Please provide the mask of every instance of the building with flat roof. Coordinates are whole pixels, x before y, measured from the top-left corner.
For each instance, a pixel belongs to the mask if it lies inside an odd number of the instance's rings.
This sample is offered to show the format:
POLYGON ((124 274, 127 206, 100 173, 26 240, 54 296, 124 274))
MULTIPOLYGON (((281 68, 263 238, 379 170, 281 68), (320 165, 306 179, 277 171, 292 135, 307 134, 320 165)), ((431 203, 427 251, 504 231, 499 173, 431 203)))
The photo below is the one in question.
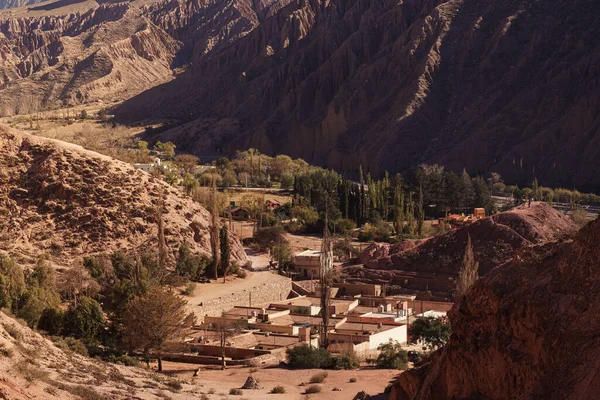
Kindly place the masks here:
POLYGON ((295 254, 292 261, 292 270, 296 273, 296 277, 300 279, 313 279, 319 277, 321 251, 311 250, 307 250, 300 253, 295 254))

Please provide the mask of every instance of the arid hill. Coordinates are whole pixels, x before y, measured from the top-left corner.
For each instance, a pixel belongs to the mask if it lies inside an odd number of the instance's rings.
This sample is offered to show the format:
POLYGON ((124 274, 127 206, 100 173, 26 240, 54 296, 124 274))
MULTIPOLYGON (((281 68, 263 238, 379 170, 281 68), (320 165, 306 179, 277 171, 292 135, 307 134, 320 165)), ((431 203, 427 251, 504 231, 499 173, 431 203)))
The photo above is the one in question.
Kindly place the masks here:
POLYGON ((480 276, 513 258, 516 252, 524 247, 556 240, 572 235, 577 229, 576 225, 568 218, 545 203, 532 203, 531 207, 524 205, 507 212, 497 214, 469 225, 423 241, 411 241, 408 245, 400 243, 388 249, 384 247, 376 249, 372 254, 381 256, 368 260, 369 251, 365 256, 365 266, 345 268, 344 273, 348 279, 354 281, 385 283, 415 290, 424 290, 428 289, 441 295, 449 296, 454 288, 467 243, 467 237, 471 237, 475 258, 479 263, 480 276))
MULTIPOLYGON (((65 266, 81 261, 82 256, 105 252, 156 249, 158 227, 157 223, 159 198, 163 195, 165 235, 172 261, 181 243, 186 242, 197 252, 210 255, 209 228, 210 216, 206 210, 176 189, 130 165, 70 144, 20 133, 0 126, 0 250, 14 256, 23 264, 34 263, 39 255, 47 253, 55 264, 65 266)), ((246 263, 246 256, 239 241, 231 234, 232 256, 240 265, 246 263)))
POLYGON ((519 253, 513 260, 497 268, 478 281, 450 312, 453 333, 447 345, 433 355, 430 361, 420 368, 403 373, 393 388, 389 399, 406 400, 487 399, 494 400, 527 399, 595 399, 600 391, 600 378, 598 374, 600 337, 600 323, 597 317, 600 313, 600 270, 598 262, 600 258, 600 220, 595 220, 582 229, 574 239, 535 247, 519 253))
POLYGON ((496 170, 511 182, 528 183, 536 176, 548 185, 600 189, 598 101, 600 53, 598 43, 600 3, 593 0, 570 1, 472 0, 296 0, 231 45, 206 56, 194 59, 191 68, 175 80, 134 98, 116 112, 127 121, 167 116, 184 124, 162 135, 195 152, 231 151, 250 146, 271 154, 285 153, 344 171, 356 171, 361 162, 373 172, 406 170, 422 162, 437 162, 459 171, 465 166, 469 172, 496 170))
POLYGON ((13 400, 46 399, 136 399, 163 399, 167 397, 174 399, 199 399, 197 386, 181 383, 181 389, 173 389, 173 380, 147 370, 105 363, 81 356, 67 349, 60 349, 47 339, 0 312, 0 398, 13 400))

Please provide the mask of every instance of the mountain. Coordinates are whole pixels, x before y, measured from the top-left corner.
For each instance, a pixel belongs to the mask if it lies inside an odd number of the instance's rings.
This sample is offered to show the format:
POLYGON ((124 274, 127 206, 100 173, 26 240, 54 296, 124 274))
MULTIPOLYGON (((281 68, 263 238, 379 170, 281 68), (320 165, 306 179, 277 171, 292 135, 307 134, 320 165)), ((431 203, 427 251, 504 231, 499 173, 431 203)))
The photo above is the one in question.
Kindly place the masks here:
POLYGON ((346 172, 355 172, 362 163, 372 174, 409 171, 420 163, 440 163, 453 170, 477 173, 500 172, 509 183, 529 184, 535 177, 547 186, 575 187, 587 191, 600 190, 599 55, 600 5, 597 1, 477 0, 140 0, 130 1, 59 0, 0 12, 0 114, 10 115, 90 102, 106 107, 130 99, 113 111, 125 123, 167 121, 168 130, 151 136, 150 140, 174 140, 180 149, 200 154, 227 154, 250 146, 271 154, 283 153, 346 172))
POLYGON ((389 398, 393 400, 508 399, 594 399, 600 391, 600 378, 597 373, 600 360, 599 340, 600 324, 596 317, 600 311, 600 301, 597 294, 600 290, 600 270, 598 263, 600 256, 600 219, 585 226, 572 240, 560 241, 529 249, 511 261, 497 268, 478 281, 454 307, 449 314, 453 332, 446 346, 433 354, 425 365, 402 373, 393 387, 389 398))
POLYGON ((431 291, 437 296, 451 298, 459 272, 469 236, 472 240, 473 252, 476 260, 479 264, 479 271, 482 276, 490 272, 496 267, 509 261, 523 248, 550 242, 573 235, 577 230, 577 226, 567 217, 545 203, 532 203, 531 207, 523 205, 506 212, 500 213, 449 232, 425 240, 409 241, 408 246, 402 242, 389 248, 375 249, 368 249, 366 254, 374 254, 370 259, 363 259, 364 266, 344 268, 345 278, 350 281, 387 284, 392 291, 395 286, 414 291, 431 291))
MULTIPOLYGON (((70 266, 80 262, 83 256, 116 251, 155 251, 157 244, 159 198, 163 197, 164 210, 163 214, 165 239, 169 252, 168 256, 173 264, 180 245, 185 242, 197 253, 211 254, 209 227, 210 215, 206 210, 176 189, 126 163, 84 149, 75 145, 25 134, 0 126, 0 250, 14 257, 21 265, 34 264, 40 255, 47 254, 55 265, 70 266)), ((242 265, 248 260, 238 239, 231 234, 232 259, 242 265)))
POLYGON ((0 9, 5 9, 21 7, 28 5, 36 4, 42 1, 43 0, 0 0, 0 9))
POLYGON ((470 173, 498 171, 510 182, 529 183, 535 176, 547 185, 600 189, 599 78, 600 53, 598 44, 600 3, 592 0, 567 1, 477 0, 295 0, 241 38, 215 52, 193 59, 190 69, 175 80, 145 92, 125 103, 116 113, 125 121, 159 118, 175 119, 175 127, 159 137, 176 141, 179 147, 199 154, 253 147, 270 154, 284 153, 344 171, 356 171, 361 163, 373 173, 408 170, 419 163, 441 163, 459 172, 464 166, 470 173))
POLYGON ((229 44, 244 36, 282 6, 286 0, 209 0, 175 0, 153 1, 136 0, 129 2, 81 0, 57 0, 26 8, 0 12, 0 116, 29 113, 85 103, 98 102, 102 105, 108 105, 128 98, 157 85, 173 79, 179 69, 193 57, 200 57, 229 44))

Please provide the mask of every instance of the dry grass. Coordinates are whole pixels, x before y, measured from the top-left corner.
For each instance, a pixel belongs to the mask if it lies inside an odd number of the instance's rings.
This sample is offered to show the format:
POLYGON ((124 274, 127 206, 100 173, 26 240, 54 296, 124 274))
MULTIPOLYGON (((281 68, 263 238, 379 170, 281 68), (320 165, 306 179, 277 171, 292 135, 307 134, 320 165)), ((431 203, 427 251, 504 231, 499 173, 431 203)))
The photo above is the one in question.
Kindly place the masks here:
POLYGON ((310 385, 312 386, 307 387, 305 391, 305 394, 312 394, 319 393, 322 391, 322 387, 319 385, 310 385))
POLYGON ((312 376, 309 381, 309 383, 313 384, 316 383, 323 383, 329 374, 326 372, 321 372, 312 376))

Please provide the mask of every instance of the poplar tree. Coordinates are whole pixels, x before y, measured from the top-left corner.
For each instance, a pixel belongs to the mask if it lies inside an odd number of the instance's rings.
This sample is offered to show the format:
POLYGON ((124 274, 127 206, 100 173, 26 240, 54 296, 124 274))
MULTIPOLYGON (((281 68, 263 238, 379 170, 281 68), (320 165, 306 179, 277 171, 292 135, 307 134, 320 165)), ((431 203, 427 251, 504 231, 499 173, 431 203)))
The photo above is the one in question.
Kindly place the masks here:
POLYGON ((465 295, 468 290, 477 280, 479 276, 478 270, 479 268, 479 263, 475 260, 470 233, 467 238, 467 242, 457 282, 456 291, 456 297, 457 299, 465 295))

